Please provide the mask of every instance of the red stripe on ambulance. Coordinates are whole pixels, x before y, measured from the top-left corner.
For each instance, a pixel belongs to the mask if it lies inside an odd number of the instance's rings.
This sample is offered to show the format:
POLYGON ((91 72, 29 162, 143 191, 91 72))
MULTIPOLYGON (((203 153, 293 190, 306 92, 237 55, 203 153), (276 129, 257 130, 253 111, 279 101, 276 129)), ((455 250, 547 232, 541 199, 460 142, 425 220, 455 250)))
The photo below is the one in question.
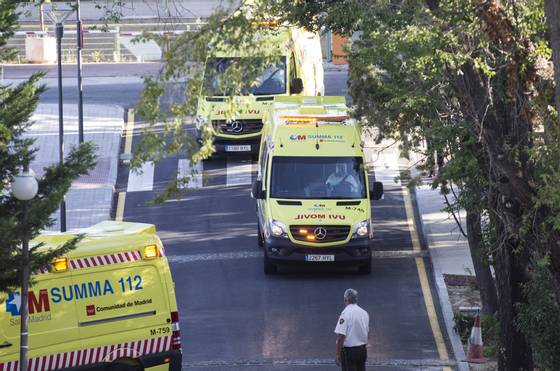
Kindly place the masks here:
MULTIPOLYGON (((147 354, 170 351, 172 347, 172 336, 166 337, 152 338, 128 343, 87 349, 55 354, 47 356, 31 358, 28 365, 28 371, 49 371, 67 367, 75 367, 83 365, 104 362, 111 362, 119 358, 126 357, 138 357, 147 354)), ((18 371, 18 360, 5 363, 0 363, 0 371, 18 371)))
POLYGON ((113 264, 118 264, 122 263, 133 262, 141 260, 141 254, 137 251, 129 251, 131 252, 126 252, 90 257, 71 259, 69 263, 71 269, 81 269, 113 264))

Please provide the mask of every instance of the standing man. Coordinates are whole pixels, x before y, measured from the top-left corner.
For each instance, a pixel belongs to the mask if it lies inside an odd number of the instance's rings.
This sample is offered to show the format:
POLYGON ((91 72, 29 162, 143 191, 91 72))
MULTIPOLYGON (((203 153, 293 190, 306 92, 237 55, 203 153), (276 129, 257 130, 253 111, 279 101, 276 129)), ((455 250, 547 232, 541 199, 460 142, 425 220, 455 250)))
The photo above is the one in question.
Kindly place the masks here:
POLYGON ((365 371, 365 364, 367 357, 367 345, 369 333, 369 316, 367 312, 357 305, 358 297, 358 292, 350 288, 344 292, 344 302, 346 306, 339 318, 334 332, 337 334, 336 349, 336 364, 342 367, 342 371, 365 371))

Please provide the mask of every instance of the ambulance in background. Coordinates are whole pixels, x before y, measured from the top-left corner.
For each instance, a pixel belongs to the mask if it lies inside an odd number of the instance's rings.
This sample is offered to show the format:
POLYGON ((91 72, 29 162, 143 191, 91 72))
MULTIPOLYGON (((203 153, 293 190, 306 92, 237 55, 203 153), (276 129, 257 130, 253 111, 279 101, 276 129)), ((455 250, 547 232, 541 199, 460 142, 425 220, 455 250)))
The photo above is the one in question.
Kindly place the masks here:
POLYGON ((269 274, 276 273, 278 264, 349 264, 357 266, 361 273, 367 274, 371 273, 371 242, 373 235, 370 199, 379 200, 383 193, 383 184, 375 182, 370 192, 364 154, 361 144, 361 130, 359 125, 349 116, 344 97, 278 97, 265 117, 265 125, 260 148, 257 179, 252 188, 252 196, 257 199, 258 243, 264 247, 264 273, 269 274))
POLYGON ((260 22, 254 31, 255 47, 251 49, 234 49, 225 47, 211 52, 205 64, 204 83, 211 96, 200 97, 197 112, 198 140, 200 144, 200 126, 210 123, 214 131, 214 147, 217 152, 244 152, 257 154, 263 125, 262 117, 276 96, 301 94, 309 96, 324 95, 324 82, 320 38, 318 34, 309 32, 297 27, 278 25, 276 21, 260 22), (244 90, 246 94, 239 96, 232 96, 226 91, 220 91, 219 85, 224 72, 241 60, 249 60, 258 65, 262 56, 273 57, 273 63, 265 66, 256 86, 247 86, 244 90))
MULTIPOLYGON (((155 227, 151 224, 111 222, 103 222, 83 231, 87 234, 75 249, 35 274, 35 283, 29 290, 29 370, 45 371, 56 370, 116 370, 176 371, 181 370, 182 358, 178 311, 175 296, 174 285, 162 244, 155 232, 155 227)), ((0 371, 19 370, 21 296, 19 292, 11 292, 4 296, 0 318, 0 371)), ((74 232, 41 235, 31 243, 44 243, 43 249, 58 246, 76 236, 74 232)))

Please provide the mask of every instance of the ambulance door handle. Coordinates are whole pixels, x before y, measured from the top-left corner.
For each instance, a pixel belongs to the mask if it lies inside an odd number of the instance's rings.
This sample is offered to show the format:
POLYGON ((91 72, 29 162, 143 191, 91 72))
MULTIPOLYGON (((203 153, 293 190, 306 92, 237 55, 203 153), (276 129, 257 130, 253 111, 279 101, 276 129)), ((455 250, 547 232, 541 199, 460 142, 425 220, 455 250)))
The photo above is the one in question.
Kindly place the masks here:
POLYGON ((0 344, 0 348, 6 348, 12 346, 12 344, 7 342, 2 343, 4 344, 0 344))

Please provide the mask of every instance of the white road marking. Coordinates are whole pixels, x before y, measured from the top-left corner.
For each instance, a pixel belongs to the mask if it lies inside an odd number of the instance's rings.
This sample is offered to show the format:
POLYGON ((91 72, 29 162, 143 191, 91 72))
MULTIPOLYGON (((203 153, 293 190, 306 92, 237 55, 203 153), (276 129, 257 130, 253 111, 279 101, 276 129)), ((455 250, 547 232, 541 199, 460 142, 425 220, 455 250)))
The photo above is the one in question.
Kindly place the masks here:
POLYGON ((127 192, 146 191, 152 191, 154 182, 154 171, 155 167, 154 162, 148 161, 142 165, 141 169, 137 172, 131 170, 129 173, 127 192))
POLYGON ((180 184, 179 188, 194 189, 203 188, 203 162, 201 161, 197 163, 193 167, 189 159, 179 159, 178 168, 177 181, 186 177, 190 178, 187 183, 180 184))
POLYGON ((251 184, 252 178, 253 166, 251 161, 249 160, 242 161, 228 158, 227 160, 226 175, 226 187, 241 185, 251 184))

